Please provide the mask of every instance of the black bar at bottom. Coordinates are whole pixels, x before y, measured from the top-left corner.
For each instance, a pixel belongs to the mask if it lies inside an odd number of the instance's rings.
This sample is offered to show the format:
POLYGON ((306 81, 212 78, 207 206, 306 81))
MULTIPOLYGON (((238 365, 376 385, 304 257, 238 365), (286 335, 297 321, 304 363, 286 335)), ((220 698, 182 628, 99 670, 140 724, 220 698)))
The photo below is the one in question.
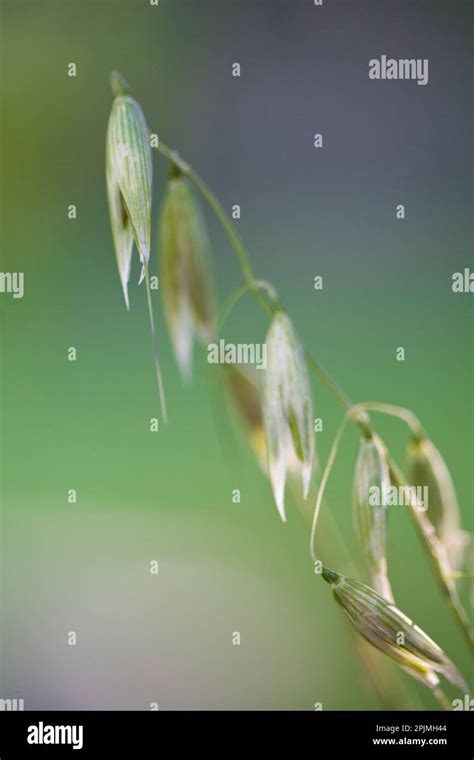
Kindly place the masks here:
POLYGON ((223 757, 238 752, 242 758, 260 748, 267 754, 274 749, 290 751, 292 755, 309 752, 328 757, 352 756, 361 753, 375 757, 395 756, 402 753, 409 757, 448 757, 460 760, 473 758, 472 717, 469 712, 257 712, 244 711, 194 712, 32 712, 0 712, 0 760, 15 760, 25 757, 120 757, 141 758, 166 756, 183 751, 199 755, 217 752, 223 757))

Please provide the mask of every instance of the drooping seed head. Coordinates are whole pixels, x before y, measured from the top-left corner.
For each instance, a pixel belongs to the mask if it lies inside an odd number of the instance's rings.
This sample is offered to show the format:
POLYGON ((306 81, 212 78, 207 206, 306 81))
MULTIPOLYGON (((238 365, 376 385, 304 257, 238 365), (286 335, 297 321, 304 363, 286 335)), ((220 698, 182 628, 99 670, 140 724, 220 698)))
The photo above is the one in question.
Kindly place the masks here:
POLYGON ((127 307, 129 306, 128 293, 128 284, 130 276, 133 240, 137 247, 142 265, 147 264, 150 254, 151 220, 152 163, 148 129, 141 107, 132 97, 127 94, 126 83, 115 71, 112 76, 112 85, 116 96, 113 103, 108 125, 106 143, 106 180, 111 224, 120 278, 127 307))
POLYGON ((469 541, 469 535, 460 528, 460 513, 454 485, 450 472, 442 456, 430 439, 424 438, 410 441, 408 445, 407 456, 407 467, 410 483, 416 486, 427 487, 428 503, 427 515, 434 527, 438 538, 445 548, 452 568, 456 569, 461 566, 466 546, 469 541))
POLYGON ((303 349, 290 320, 286 314, 279 312, 273 318, 266 338, 267 350, 267 366, 264 372, 262 404, 267 449, 268 465, 275 500, 282 520, 286 521, 284 502, 284 495, 287 472, 291 468, 296 457, 303 482, 303 491, 305 499, 309 489, 314 459, 313 407, 309 378, 303 349))
POLYGON ((177 362, 184 377, 188 377, 191 372, 193 339, 195 336, 205 343, 212 339, 215 329, 215 313, 211 270, 209 260, 209 240, 203 215, 187 179, 175 169, 175 175, 169 181, 160 219, 160 236, 161 240, 160 279, 164 300, 165 313, 177 362))
POLYGON ((354 520, 365 559, 373 584, 377 591, 389 601, 393 601, 393 595, 388 577, 386 547, 387 513, 386 495, 390 482, 389 469, 383 445, 377 435, 369 438, 361 437, 355 468, 353 486, 353 508, 354 520))
POLYGON ((334 597, 359 633, 375 647, 395 661, 412 676, 431 688, 437 687, 439 681, 437 673, 441 674, 451 682, 467 693, 468 688, 463 678, 455 666, 438 645, 394 605, 388 602, 373 589, 354 579, 349 578, 323 567, 322 576, 331 586, 334 597))

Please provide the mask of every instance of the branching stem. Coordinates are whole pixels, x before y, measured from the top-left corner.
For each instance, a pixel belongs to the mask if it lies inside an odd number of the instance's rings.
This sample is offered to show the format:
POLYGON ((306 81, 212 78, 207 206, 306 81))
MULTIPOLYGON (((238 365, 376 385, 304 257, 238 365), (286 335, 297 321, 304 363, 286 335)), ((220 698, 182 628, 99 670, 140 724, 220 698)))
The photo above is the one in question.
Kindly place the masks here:
MULTIPOLYGON (((156 149, 166 158, 177 166, 182 173, 190 179, 205 199, 216 216, 226 234, 239 262, 244 280, 253 294, 257 302, 270 319, 273 315, 276 309, 284 310, 279 300, 275 297, 271 307, 262 296, 259 287, 260 280, 256 279, 249 258, 242 241, 227 213, 214 193, 191 166, 181 158, 179 154, 168 147, 160 140, 156 149)), ((346 393, 342 390, 332 378, 314 358, 307 349, 305 353, 307 363, 310 370, 330 391, 344 410, 349 410, 353 405, 346 393)), ((367 423, 366 417, 362 414, 353 420, 364 428, 367 423)))
MULTIPOLYGON (((156 149, 188 177, 205 199, 220 223, 237 257, 245 283, 266 315, 271 319, 276 310, 284 308, 276 297, 270 306, 262 295, 260 286, 261 280, 256 279, 245 247, 230 218, 215 194, 188 163, 182 160, 178 153, 170 149, 160 140, 156 149)), ((405 420, 415 436, 424 436, 423 428, 415 416, 404 408, 386 404, 369 403, 365 404, 353 404, 349 397, 306 349, 305 354, 308 368, 329 390, 346 413, 343 422, 334 442, 320 487, 323 491, 333 465, 339 443, 348 419, 358 425, 364 435, 370 437, 376 433, 365 410, 376 411, 396 416, 405 420)), ((456 620, 470 645, 474 648, 474 640, 467 615, 458 596, 454 583, 450 582, 431 539, 432 525, 424 515, 425 525, 415 507, 411 512, 421 538, 430 557, 434 571, 446 595, 456 620)), ((317 561, 314 546, 315 532, 322 500, 319 493, 314 512, 310 546, 312 560, 317 561)), ((406 482, 393 459, 391 465, 392 475, 397 471, 399 482, 406 482)), ((161 382, 158 364, 157 369, 160 388, 161 382)))

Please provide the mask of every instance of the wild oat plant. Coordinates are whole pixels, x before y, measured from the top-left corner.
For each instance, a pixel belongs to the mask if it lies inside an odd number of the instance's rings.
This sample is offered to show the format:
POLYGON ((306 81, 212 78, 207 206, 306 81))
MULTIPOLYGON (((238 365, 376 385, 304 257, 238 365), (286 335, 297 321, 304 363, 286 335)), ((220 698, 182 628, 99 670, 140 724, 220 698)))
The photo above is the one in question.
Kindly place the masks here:
MULTIPOLYGON (((269 282, 256 279, 242 241, 216 196, 184 160, 160 141, 154 147, 170 163, 170 176, 162 206, 159 228, 160 284, 165 317, 179 370, 185 378, 191 377, 193 346, 196 340, 205 346, 218 335, 219 326, 214 299, 208 233, 195 191, 205 200, 221 225, 240 264, 244 282, 227 302, 221 321, 244 292, 250 291, 270 321, 266 340, 268 359, 265 371, 253 374, 229 363, 221 369, 223 384, 238 413, 257 461, 268 475, 280 518, 285 521, 285 486, 301 480, 302 487, 296 486, 296 500, 302 504, 315 477, 314 420, 310 373, 331 390, 345 413, 318 485, 309 547, 316 574, 330 585, 334 597, 360 638, 354 646, 370 679, 385 703, 393 705, 390 690, 401 694, 393 672, 386 669, 383 657, 374 660, 372 646, 429 688, 444 708, 450 709, 450 704, 440 686, 440 674, 466 694, 469 688, 459 670, 437 644, 397 607, 388 569, 386 547, 388 495, 392 486, 405 495, 411 516, 447 602, 471 649, 474 645, 473 632, 458 593, 458 584, 471 574, 467 565, 469 537, 462 529, 454 485, 446 463, 414 414, 406 409, 382 403, 353 403, 301 343, 291 320, 269 282), (317 524, 325 489, 347 422, 359 427, 361 437, 355 465, 353 489, 353 516, 371 586, 330 569, 323 564, 316 551, 317 524), (407 480, 376 430, 368 412, 395 416, 407 426, 407 480), (429 508, 419 501, 417 486, 428 487, 429 508), (261 384, 255 376, 264 375, 261 384)), ((149 269, 151 252, 152 160, 150 135, 142 109, 131 96, 125 78, 114 71, 111 80, 114 97, 106 137, 106 180, 113 240, 125 306, 129 308, 128 288, 134 243, 142 266, 140 282, 145 282, 154 357, 163 421, 168 421, 157 343, 149 269)), ((351 573, 358 573, 351 562, 351 573)))

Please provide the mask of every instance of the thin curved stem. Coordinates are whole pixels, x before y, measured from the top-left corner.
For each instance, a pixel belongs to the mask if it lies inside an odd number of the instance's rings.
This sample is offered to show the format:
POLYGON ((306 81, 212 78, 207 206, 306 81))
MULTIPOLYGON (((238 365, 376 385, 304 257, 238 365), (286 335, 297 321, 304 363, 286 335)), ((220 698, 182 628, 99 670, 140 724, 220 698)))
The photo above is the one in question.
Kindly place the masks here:
MULTIPOLYGON (((255 278, 248 254, 241 239, 224 208, 214 193, 191 166, 181 158, 177 152, 172 150, 160 140, 156 149, 165 157, 177 166, 182 173, 190 179, 203 196, 215 214, 228 238, 231 245, 238 259, 243 277, 256 300, 267 316, 271 318, 276 308, 283 309, 281 303, 275 298, 273 308, 269 306, 255 285, 259 280, 255 278)), ((350 409, 353 405, 349 397, 315 359, 307 349, 305 353, 308 369, 328 388, 342 408, 346 410, 350 409)), ((366 421, 362 418, 353 420, 364 428, 366 421)))
POLYGON ((312 521, 310 539, 310 555, 315 565, 318 560, 315 548, 315 539, 316 529, 323 497, 324 493, 337 453, 340 441, 350 415, 346 413, 333 442, 326 466, 323 473, 317 495, 312 521))
POLYGON ((313 374, 321 381, 324 383, 334 396, 342 408, 346 411, 353 407, 353 403, 348 396, 314 358, 308 350, 305 350, 305 356, 308 367, 313 374))
MULTIPOLYGON (((247 253, 241 239, 224 208, 214 193, 189 164, 182 160, 178 153, 160 141, 156 149, 166 158, 178 167, 180 171, 190 179, 205 199, 216 216, 226 234, 239 262, 243 277, 258 303, 268 317, 272 318, 275 308, 283 309, 278 300, 274 302, 273 308, 265 301, 255 283, 257 282, 247 253)), ((375 432, 363 405, 354 405, 348 396, 314 358, 309 351, 305 350, 306 361, 310 370, 329 390, 346 413, 345 422, 349 419, 360 427, 366 436, 372 436, 375 432)), ((455 617, 468 641, 473 647, 473 637, 468 624, 467 616, 457 595, 452 593, 446 579, 441 570, 439 561, 433 553, 429 534, 421 527, 420 514, 414 509, 410 509, 431 559, 436 574, 446 592, 455 617)), ((401 407, 374 404, 374 411, 390 412, 414 423, 415 417, 409 417, 410 413, 401 407)), ((313 522, 317 523, 322 497, 315 511, 313 522)), ((315 554, 313 546, 314 532, 312 530, 311 555, 313 559, 315 554)))
POLYGON ((426 438, 426 434, 419 420, 413 412, 407 408, 396 405, 376 402, 358 402, 354 407, 366 411, 372 411, 384 414, 398 418, 405 422, 414 436, 418 439, 426 438))
POLYGON ((237 289, 232 292, 224 304, 219 321, 219 326, 221 327, 231 311, 242 296, 247 292, 256 288, 266 291, 272 301, 276 303, 277 295, 276 290, 271 284, 264 280, 254 280, 250 283, 245 283, 237 289))
MULTIPOLYGON (((377 650, 368 642, 359 635, 352 626, 348 624, 346 630, 351 639, 365 677, 374 688, 385 710, 392 710, 401 709, 398 700, 402 701, 404 709, 423 710, 423 705, 417 696, 407 689, 399 670, 385 659, 384 655, 377 650)), ((346 565, 346 573, 354 578, 358 576, 359 570, 352 557, 343 534, 330 508, 325 511, 326 526, 334 544, 338 544, 344 556, 346 565)), ((294 487, 294 483, 290 481, 291 495, 306 524, 311 528, 311 516, 306 508, 306 502, 302 499, 300 491, 294 487)))
MULTIPOLYGON (((469 618, 459 597, 454 580, 451 576, 451 568, 445 551, 436 534, 434 527, 418 504, 416 498, 410 502, 410 513, 418 533, 428 551, 434 573, 453 613, 471 649, 474 649, 474 635, 469 618)), ((398 487, 408 485, 400 469, 394 461, 389 461, 390 476, 393 484, 398 487)))
POLYGON ((267 315, 271 317, 273 312, 254 285, 255 277, 249 259, 242 241, 222 205, 215 194, 193 169, 190 165, 183 161, 177 152, 172 150, 168 147, 160 140, 156 149, 164 156, 178 167, 184 175, 188 177, 198 189, 209 205, 218 219, 222 227, 228 238, 230 243, 236 254, 245 280, 249 286, 252 286, 252 290, 257 301, 267 315))

